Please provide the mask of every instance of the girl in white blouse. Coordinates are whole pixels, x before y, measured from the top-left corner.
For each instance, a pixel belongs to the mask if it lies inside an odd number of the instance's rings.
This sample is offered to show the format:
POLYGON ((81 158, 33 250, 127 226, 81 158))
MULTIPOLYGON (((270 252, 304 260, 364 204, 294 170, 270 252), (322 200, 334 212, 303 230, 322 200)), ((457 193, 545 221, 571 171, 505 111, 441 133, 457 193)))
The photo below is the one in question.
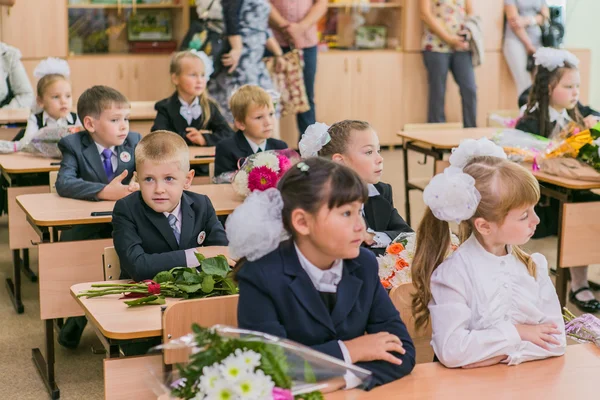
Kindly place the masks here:
POLYGON ((431 319, 433 336, 431 342, 437 357, 445 366, 469 368, 504 363, 510 365, 564 354, 566 341, 561 309, 554 287, 548 275, 547 259, 539 253, 529 255, 518 247, 525 244, 533 234, 539 220, 533 209, 540 196, 539 183, 528 170, 507 160, 503 150, 486 139, 465 141, 450 157, 451 165, 444 173, 436 176, 424 191, 424 200, 428 207, 417 234, 417 248, 413 264, 413 279, 418 292, 412 303, 417 326, 425 325, 431 319), (460 223, 461 246, 445 260, 450 241, 449 221, 460 223))

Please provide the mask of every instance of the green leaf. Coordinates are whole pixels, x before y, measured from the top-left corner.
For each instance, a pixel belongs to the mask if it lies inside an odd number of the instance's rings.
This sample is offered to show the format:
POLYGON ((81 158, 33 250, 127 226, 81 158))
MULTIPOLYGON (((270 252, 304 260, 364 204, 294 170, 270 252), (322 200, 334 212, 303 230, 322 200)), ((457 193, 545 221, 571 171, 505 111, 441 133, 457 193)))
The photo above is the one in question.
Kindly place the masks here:
POLYGON ((304 366, 304 379, 306 383, 316 383, 317 381, 316 377, 312 368, 310 364, 305 359, 304 366))
POLYGON ((292 384, 291 380, 287 373, 288 371, 287 359, 283 348, 268 345, 260 350, 261 358, 261 368, 265 374, 270 376, 275 384, 275 386, 285 389, 290 389, 292 384))
POLYGON ((200 283, 196 284, 192 284, 190 285, 184 284, 177 284, 177 287, 181 290, 187 293, 194 293, 198 291, 202 288, 202 284, 200 283))
POLYGON ((162 271, 155 275, 155 276, 153 280, 158 283, 173 282, 176 280, 170 271, 162 271))
POLYGON ((195 255, 199 263, 202 263, 205 259, 206 258, 203 254, 199 253, 195 253, 195 255))
POLYGON ((208 259, 206 259, 201 263, 201 267, 202 271, 209 275, 215 275, 224 278, 226 277, 230 270, 230 268, 225 257, 221 255, 208 259))
POLYGON ((184 283, 189 285, 194 284, 198 284, 202 282, 202 279, 200 275, 196 272, 194 272, 184 271, 182 275, 182 281, 184 281, 180 283, 184 283))
POLYGON ((239 290, 237 284, 230 278, 225 278, 222 282, 224 288, 227 289, 227 294, 237 294, 239 290))
POLYGON ((213 291, 214 287, 214 280, 212 276, 208 275, 203 280, 201 286, 203 292, 206 293, 210 293, 213 291))
POLYGON ((165 303, 165 298, 161 296, 151 295, 153 296, 149 296, 129 301, 125 301, 125 305, 126 304, 131 307, 146 305, 164 305, 165 303))

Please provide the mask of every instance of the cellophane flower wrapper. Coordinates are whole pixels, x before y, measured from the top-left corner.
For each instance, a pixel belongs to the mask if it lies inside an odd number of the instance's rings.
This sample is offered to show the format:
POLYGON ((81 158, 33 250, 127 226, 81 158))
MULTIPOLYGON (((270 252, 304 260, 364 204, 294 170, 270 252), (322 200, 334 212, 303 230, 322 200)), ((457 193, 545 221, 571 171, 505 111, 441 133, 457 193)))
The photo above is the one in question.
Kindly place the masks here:
POLYGON ((222 325, 216 325, 207 329, 194 326, 192 333, 151 349, 151 353, 177 352, 179 364, 173 365, 171 372, 165 373, 162 368, 158 370, 151 369, 152 382, 148 382, 155 394, 163 399, 211 399, 223 398, 216 391, 228 389, 231 400, 244 399, 267 399, 288 400, 296 398, 318 399, 323 397, 315 392, 327 393, 339 389, 345 375, 351 373, 367 385, 371 372, 289 340, 266 334, 222 325))
POLYGON ((252 192, 256 190, 263 191, 270 188, 275 188, 282 175, 300 160, 300 156, 296 151, 289 149, 283 150, 269 150, 253 154, 246 159, 232 179, 232 184, 235 191, 243 196, 247 196, 252 192))
POLYGON ((533 162, 536 157, 543 155, 550 144, 550 140, 541 136, 514 129, 504 129, 493 136, 492 141, 503 148, 509 159, 516 162, 533 162))
POLYGON ((569 311, 564 315, 565 319, 565 332, 568 337, 580 343, 594 343, 595 345, 600 347, 600 319, 591 314, 583 314, 578 317, 574 317, 569 311))
POLYGON ((47 158, 62 159, 62 154, 58 147, 58 143, 62 138, 84 129, 80 127, 70 127, 45 127, 40 129, 36 135, 27 143, 23 143, 21 150, 22 151, 30 153, 47 158))

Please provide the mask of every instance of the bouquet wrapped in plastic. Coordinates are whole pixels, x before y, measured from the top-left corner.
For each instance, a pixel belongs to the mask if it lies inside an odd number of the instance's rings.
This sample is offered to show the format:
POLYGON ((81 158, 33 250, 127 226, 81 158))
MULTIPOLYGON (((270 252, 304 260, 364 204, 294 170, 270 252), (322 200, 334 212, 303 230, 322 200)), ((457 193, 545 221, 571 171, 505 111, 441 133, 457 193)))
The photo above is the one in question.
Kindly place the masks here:
POLYGON ((232 182, 234 190, 245 197, 255 190, 263 191, 270 188, 275 188, 279 180, 285 172, 300 160, 300 155, 295 151, 288 148, 283 150, 270 150, 257 153, 250 156, 246 159, 241 167, 232 178, 232 182))
POLYGON ((514 129, 505 129, 495 134, 491 141, 502 147, 510 160, 517 162, 527 162, 532 163, 535 159, 541 155, 543 155, 550 144, 550 140, 546 138, 514 129))
POLYGON ((565 323, 565 332, 568 337, 580 343, 594 343, 595 345, 600 347, 600 319, 591 314, 584 314, 578 317, 573 314, 567 309, 563 307, 563 316, 565 323))
MULTIPOLYGON (((411 269, 416 248, 416 233, 412 232, 408 232, 399 234, 386 249, 385 255, 377 257, 379 269, 379 274, 380 280, 385 289, 390 290, 403 284, 412 282, 412 278, 411 269)), ((451 233, 451 244, 446 257, 453 253, 460 245, 458 237, 451 233)))
POLYGON ((294 342, 267 334, 220 325, 205 329, 194 324, 193 333, 171 341, 166 344, 156 347, 152 351, 177 352, 179 359, 183 358, 185 361, 176 365, 172 372, 166 375, 161 371, 151 371, 156 380, 152 384, 152 390, 163 399, 241 399, 267 399, 286 400, 299 399, 312 400, 323 399, 322 393, 332 392, 345 386, 344 376, 351 374, 364 384, 368 383, 371 372, 294 342))
POLYGON ((58 142, 64 137, 84 129, 79 126, 70 126, 68 127, 44 127, 39 130, 35 136, 28 141, 23 140, 17 141, 0 141, 0 153, 12 153, 22 151, 30 153, 47 158, 61 159, 62 155, 58 147, 58 142))

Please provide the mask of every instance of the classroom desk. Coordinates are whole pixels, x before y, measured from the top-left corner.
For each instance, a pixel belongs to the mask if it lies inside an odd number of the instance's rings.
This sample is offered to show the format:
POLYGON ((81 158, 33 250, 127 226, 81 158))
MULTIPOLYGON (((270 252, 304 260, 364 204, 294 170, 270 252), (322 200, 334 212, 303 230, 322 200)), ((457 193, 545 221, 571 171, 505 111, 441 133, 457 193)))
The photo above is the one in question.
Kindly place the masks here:
POLYGON ((0 124, 13 124, 18 123, 22 124, 26 123, 28 118, 31 113, 31 109, 27 108, 19 108, 17 109, 0 109, 0 124))
MULTIPOLYGON (((80 242, 58 242, 58 231, 69 226, 85 224, 108 223, 113 219, 109 216, 90 217, 92 211, 112 211, 115 202, 92 202, 63 198, 55 194, 54 193, 18 196, 17 202, 25 213, 29 222, 40 237, 39 256, 40 315, 45 327, 45 358, 39 348, 32 349, 32 358, 52 398, 58 398, 60 392, 54 378, 54 328, 60 328, 62 318, 81 315, 81 309, 69 294, 69 289, 72 285, 83 282, 92 282, 102 279, 100 263, 103 248, 112 245, 112 239, 95 240, 80 242)), ((244 199, 235 193, 230 185, 202 185, 191 187, 191 191, 209 196, 217 213, 221 215, 229 215, 244 199)))
POLYGON ((514 400, 536 399, 553 400, 597 398, 597 378, 600 374, 600 349, 592 344, 568 345, 565 356, 538 361, 528 362, 515 366, 498 365, 490 367, 466 370, 460 369, 448 369, 437 363, 418 364, 409 376, 367 392, 358 390, 340 391, 325 396, 326 400, 378 400, 387 399, 420 400, 501 400, 509 399, 514 400))
MULTIPOLYGON (((573 203, 573 194, 578 191, 600 189, 600 182, 581 181, 550 175, 539 171, 533 173, 540 183, 540 189, 542 194, 559 201, 557 260, 557 270, 556 289, 561 305, 565 306, 567 298, 568 268, 577 266, 600 263, 600 250, 592 254, 579 251, 583 248, 574 244, 577 240, 581 244, 590 243, 591 237, 595 237, 596 231, 596 226, 600 226, 600 202, 582 203, 573 203), (587 231, 577 236, 577 231, 579 227, 570 222, 574 220, 581 223, 587 231), (584 208, 590 211, 586 212, 580 211, 584 208), (576 253, 581 253, 582 257, 577 257, 576 253), (580 222, 587 218, 584 224, 580 222)), ((464 128, 453 130, 399 132, 398 134, 403 140, 404 169, 406 212, 407 222, 410 226, 410 205, 409 194, 410 190, 424 190, 423 186, 409 182, 408 159, 408 149, 432 157, 438 162, 443 160, 443 156, 453 148, 458 146, 462 140, 469 138, 491 137, 497 132, 503 130, 498 128, 464 128)))

